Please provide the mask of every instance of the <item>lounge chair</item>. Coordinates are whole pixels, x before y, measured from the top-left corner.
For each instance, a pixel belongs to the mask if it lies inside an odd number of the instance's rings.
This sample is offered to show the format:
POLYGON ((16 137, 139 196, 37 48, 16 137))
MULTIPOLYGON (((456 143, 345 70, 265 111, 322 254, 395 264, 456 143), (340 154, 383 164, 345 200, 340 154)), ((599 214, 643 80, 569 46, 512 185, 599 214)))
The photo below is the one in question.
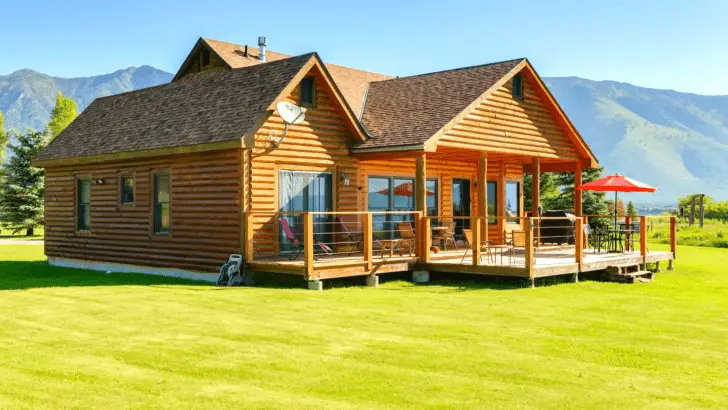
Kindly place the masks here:
MULTIPOLYGON (((296 238, 292 231, 288 222, 284 217, 280 217, 279 220, 286 237, 292 247, 292 253, 295 252, 292 256, 289 257, 290 260, 297 259, 300 255, 304 248, 303 242, 296 238)), ((322 241, 315 240, 316 246, 321 249, 322 252, 326 254, 334 254, 333 250, 327 245, 321 242, 322 241)))
POLYGON ((349 253, 350 254, 359 251, 362 246, 364 241, 364 237, 363 233, 359 232, 352 232, 348 227, 343 217, 344 216, 338 216, 338 222, 340 223, 344 236, 346 237, 346 241, 353 245, 349 253))
MULTIPOLYGON (((476 242, 473 240, 472 229, 462 229, 465 241, 465 251, 462 258, 460 263, 463 263, 468 253, 468 250, 472 250, 473 246, 476 242)), ((489 246, 490 241, 486 241, 486 244, 480 246, 481 253, 485 251, 491 261, 495 264, 495 255, 489 246)), ((482 253, 481 258, 482 260, 482 253)))

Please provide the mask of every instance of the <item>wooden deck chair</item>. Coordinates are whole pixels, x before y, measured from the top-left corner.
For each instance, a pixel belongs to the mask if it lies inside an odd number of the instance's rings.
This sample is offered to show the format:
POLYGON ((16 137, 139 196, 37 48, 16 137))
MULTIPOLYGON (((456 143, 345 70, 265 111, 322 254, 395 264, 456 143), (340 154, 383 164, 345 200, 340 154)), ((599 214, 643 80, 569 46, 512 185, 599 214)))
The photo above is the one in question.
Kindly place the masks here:
MULTIPOLYGON (((472 229, 462 229, 465 240, 465 251, 462 258, 460 263, 462 264, 468 253, 468 250, 472 250, 474 242, 472 233, 472 229)), ((488 255, 489 259, 495 262, 495 254, 491 255, 491 248, 486 244, 480 246, 481 252, 485 252, 488 255)), ((482 260, 482 253, 481 258, 482 260)))
POLYGON ((443 233, 444 241, 444 247, 446 250, 448 242, 452 243, 456 250, 459 250, 458 244, 455 240, 455 230, 457 222, 455 221, 443 221, 441 225, 448 229, 443 233))
POLYGON ((400 237, 397 243, 399 248, 399 255, 402 256, 402 245, 406 244, 408 249, 409 256, 413 256, 412 255, 414 248, 415 238, 415 234, 411 223, 407 222, 401 222, 397 224, 400 237))
POLYGON ((513 259, 515 259, 515 249, 523 249, 525 253, 526 243, 526 232, 522 230, 513 230, 511 232, 510 251, 509 263, 513 263, 513 259))
POLYGON ((342 228, 343 234, 346 238, 347 242, 354 244, 351 249, 349 253, 350 255, 360 250, 363 245, 364 239, 363 233, 359 232, 352 232, 348 227, 343 217, 339 215, 338 220, 342 228))
MULTIPOLYGON (((281 216, 279 220, 287 240, 289 241, 292 247, 292 252, 296 252, 288 258, 292 260, 298 258, 302 252, 304 247, 303 242, 296 238, 290 227, 287 220, 281 216)), ((320 248, 323 253, 328 254, 334 254, 333 250, 327 245, 319 241, 315 241, 315 244, 320 248)))

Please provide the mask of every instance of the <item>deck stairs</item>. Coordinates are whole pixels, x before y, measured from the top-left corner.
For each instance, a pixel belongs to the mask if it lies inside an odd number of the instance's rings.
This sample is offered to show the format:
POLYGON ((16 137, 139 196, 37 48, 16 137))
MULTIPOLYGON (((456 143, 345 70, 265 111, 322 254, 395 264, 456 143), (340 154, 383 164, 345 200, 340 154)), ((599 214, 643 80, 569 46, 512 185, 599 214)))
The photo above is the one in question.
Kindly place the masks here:
POLYGON ((645 282, 651 282, 655 276, 654 272, 647 270, 641 270, 640 264, 630 263, 622 263, 608 266, 605 270, 607 280, 608 279, 614 281, 626 283, 645 282))

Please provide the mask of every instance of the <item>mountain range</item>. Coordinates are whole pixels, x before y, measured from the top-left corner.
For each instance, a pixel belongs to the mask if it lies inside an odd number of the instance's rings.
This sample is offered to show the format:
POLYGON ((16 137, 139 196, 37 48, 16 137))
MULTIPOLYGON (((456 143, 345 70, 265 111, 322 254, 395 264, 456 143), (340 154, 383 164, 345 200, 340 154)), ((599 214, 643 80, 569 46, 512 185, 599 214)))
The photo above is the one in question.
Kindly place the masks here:
MULTIPOLYGON (((643 181, 659 188, 655 194, 636 194, 625 197, 644 204, 675 203, 678 196, 702 192, 719 199, 728 199, 728 96, 707 96, 674 91, 645 88, 613 81, 596 81, 575 77, 549 77, 544 80, 571 120, 590 145, 607 173, 621 173, 643 181)), ((44 128, 49 119, 58 91, 73 98, 81 111, 96 98, 166 83, 172 80, 173 75, 150 66, 128 68, 100 76, 72 78, 60 78, 25 69, 0 77, 0 109, 4 113, 7 129, 44 128)))

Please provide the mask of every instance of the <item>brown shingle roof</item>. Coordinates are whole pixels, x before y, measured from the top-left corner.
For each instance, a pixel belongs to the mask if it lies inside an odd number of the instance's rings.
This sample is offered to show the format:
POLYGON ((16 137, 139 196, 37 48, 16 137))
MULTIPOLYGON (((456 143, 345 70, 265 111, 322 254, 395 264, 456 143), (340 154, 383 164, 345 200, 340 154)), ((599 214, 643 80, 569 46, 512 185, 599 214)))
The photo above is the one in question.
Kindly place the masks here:
POLYGON ((362 121, 372 137, 354 149, 419 145, 424 143, 524 60, 518 59, 501 62, 375 82, 369 86, 362 121))
MULTIPOLYGON (((392 77, 382 74, 374 73, 333 64, 324 63, 342 95, 358 119, 361 115, 362 107, 367 88, 371 82, 391 79, 392 77)), ((245 46, 211 39, 202 38, 231 68, 238 68, 260 64, 259 51, 257 47, 248 46, 248 58, 244 54, 245 46)), ((288 55, 266 50, 266 60, 270 62, 290 57, 288 55)))
POLYGON ((312 53, 265 64, 227 71, 212 71, 186 77, 173 83, 97 99, 38 155, 37 161, 184 146, 229 141, 241 138, 267 110, 272 103, 310 59, 315 57, 312 53))

